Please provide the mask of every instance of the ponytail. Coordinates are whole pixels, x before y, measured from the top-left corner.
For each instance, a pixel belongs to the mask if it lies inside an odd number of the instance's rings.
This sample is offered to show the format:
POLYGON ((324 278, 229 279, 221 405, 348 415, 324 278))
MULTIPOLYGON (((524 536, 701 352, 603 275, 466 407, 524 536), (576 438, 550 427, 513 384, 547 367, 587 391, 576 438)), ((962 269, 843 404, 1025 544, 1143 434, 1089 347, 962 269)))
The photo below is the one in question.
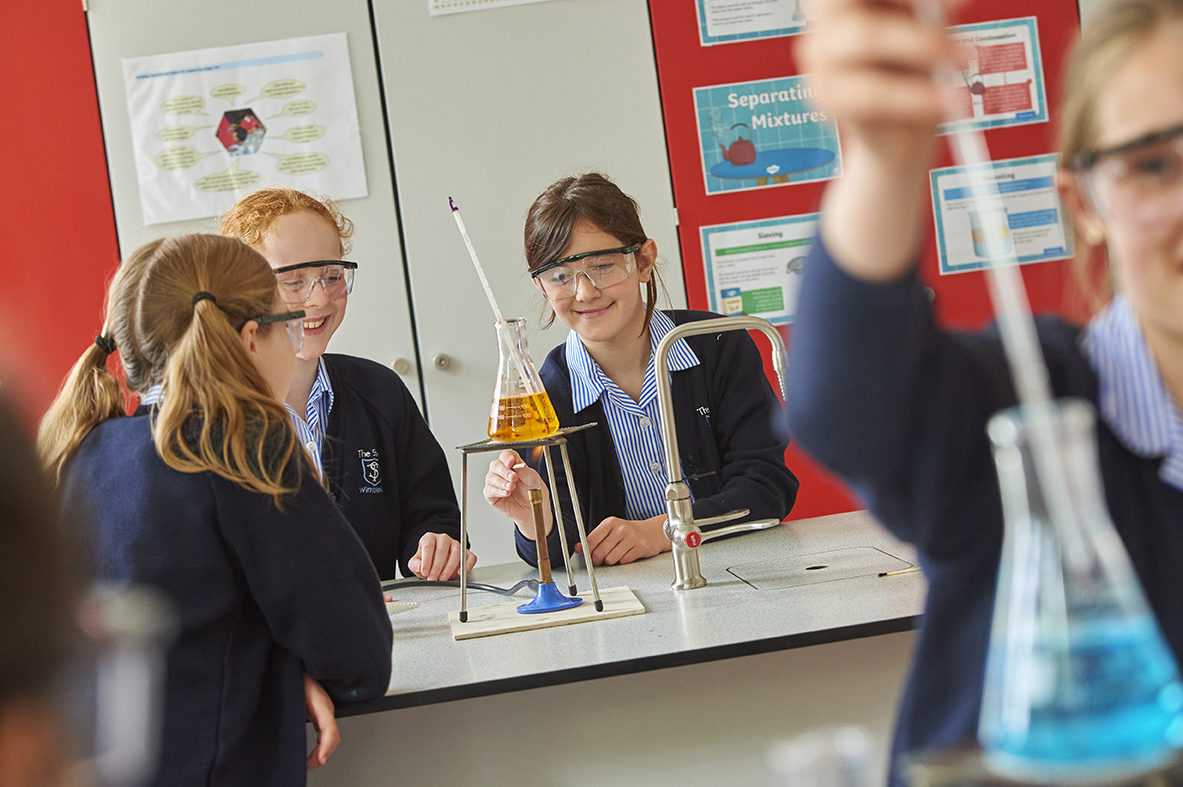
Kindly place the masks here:
MULTIPOLYGON (((272 396, 264 393, 270 388, 244 350, 238 334, 217 305, 216 297, 194 298, 192 320, 169 356, 163 380, 166 393, 153 428, 156 449, 167 465, 181 472, 213 472, 248 489, 273 496, 278 508, 283 496, 298 489, 300 474, 294 471, 304 455, 285 408, 272 396)), ((260 331, 274 329, 271 325, 260 327, 260 331)))
MULTIPOLYGON (((125 414, 122 390, 106 369, 107 351, 117 344, 128 389, 140 395, 159 382, 165 395, 154 416, 152 431, 156 450, 167 466, 184 473, 212 472, 250 490, 273 496, 278 508, 283 496, 298 489, 305 455, 287 413, 243 347, 238 331, 252 318, 280 307, 274 274, 264 258, 237 239, 195 234, 153 241, 137 249, 121 265, 112 282, 107 303, 107 331, 81 356, 42 423, 38 440, 42 461, 58 484, 83 439, 99 423, 125 414)), ((275 326, 262 325, 261 336, 275 326)))
POLYGON ((55 488, 60 485, 65 470, 85 436, 100 423, 124 415, 126 403, 117 380, 107 370, 108 351, 114 349, 111 337, 100 335, 72 367, 60 391, 40 423, 37 439, 37 448, 42 464, 55 488))
POLYGON ((69 464, 82 441, 91 430, 103 422, 126 414, 126 404, 120 384, 107 370, 108 357, 118 348, 128 386, 137 393, 147 389, 147 384, 139 384, 142 377, 138 346, 127 327, 138 293, 142 275, 162 244, 160 239, 140 247, 119 266, 111 281, 105 304, 105 327, 72 368, 57 396, 40 423, 37 442, 38 454, 54 488, 59 486, 69 464))

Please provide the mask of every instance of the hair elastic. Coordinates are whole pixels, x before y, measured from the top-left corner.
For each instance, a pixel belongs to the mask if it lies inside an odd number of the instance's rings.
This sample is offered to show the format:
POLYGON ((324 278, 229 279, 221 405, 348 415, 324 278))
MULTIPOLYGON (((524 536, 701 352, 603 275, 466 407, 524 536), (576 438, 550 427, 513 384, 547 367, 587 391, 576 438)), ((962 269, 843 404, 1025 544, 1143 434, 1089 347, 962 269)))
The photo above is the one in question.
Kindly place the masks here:
POLYGON ((209 300, 216 305, 217 303, 216 297, 211 293, 204 291, 200 291, 195 293, 191 301, 191 305, 196 306, 198 302, 205 300, 209 300))
POLYGON ((108 357, 116 351, 116 345, 114 339, 111 337, 107 337, 100 334, 95 337, 94 342, 108 357))

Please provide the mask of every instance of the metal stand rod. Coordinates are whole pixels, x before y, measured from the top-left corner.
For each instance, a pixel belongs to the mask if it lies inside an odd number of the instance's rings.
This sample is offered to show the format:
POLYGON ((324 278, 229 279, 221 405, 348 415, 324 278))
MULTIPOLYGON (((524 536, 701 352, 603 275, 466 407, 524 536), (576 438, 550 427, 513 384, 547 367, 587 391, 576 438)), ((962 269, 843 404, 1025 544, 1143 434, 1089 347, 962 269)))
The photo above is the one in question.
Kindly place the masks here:
MULTIPOLYGON (((599 595, 591 552, 587 540, 586 532, 574 484, 567 448, 565 439, 559 446, 562 457, 570 495, 573 503, 573 510, 581 543, 583 548, 583 553, 589 576, 589 580, 593 595, 595 608, 598 612, 603 611, 604 605, 599 595)), ((553 471, 551 475, 552 487, 554 478, 553 471)), ((571 570, 568 562, 568 572, 570 577, 571 570)))
MULTIPOLYGON (((569 594, 573 596, 578 594, 574 574, 570 566, 571 553, 568 544, 563 523, 561 508, 554 487, 555 474, 549 447, 542 447, 549 479, 551 479, 550 490, 552 512, 554 516, 554 523, 559 535, 569 587, 569 594)), ((541 544, 539 548, 539 555, 545 544, 541 544)), ((561 445, 565 446, 565 440, 561 445)))
POLYGON ((462 456, 461 513, 461 530, 460 537, 461 555, 460 576, 461 608, 459 618, 461 623, 467 622, 468 617, 466 605, 467 584, 466 580, 467 570, 467 563, 465 551, 468 543, 467 538, 467 464, 468 454, 464 452, 462 456))

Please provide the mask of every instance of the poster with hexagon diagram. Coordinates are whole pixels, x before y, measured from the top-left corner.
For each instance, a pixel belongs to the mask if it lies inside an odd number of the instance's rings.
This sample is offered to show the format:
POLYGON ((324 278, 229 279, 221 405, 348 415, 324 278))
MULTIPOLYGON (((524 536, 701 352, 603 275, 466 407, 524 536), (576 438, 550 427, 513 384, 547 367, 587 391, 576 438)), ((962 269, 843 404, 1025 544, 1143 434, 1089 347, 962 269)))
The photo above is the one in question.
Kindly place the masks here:
POLYGON ((219 216, 244 194, 265 185, 286 185, 344 200, 368 195, 346 35, 333 34, 124 59, 122 64, 133 138, 144 225, 219 216))

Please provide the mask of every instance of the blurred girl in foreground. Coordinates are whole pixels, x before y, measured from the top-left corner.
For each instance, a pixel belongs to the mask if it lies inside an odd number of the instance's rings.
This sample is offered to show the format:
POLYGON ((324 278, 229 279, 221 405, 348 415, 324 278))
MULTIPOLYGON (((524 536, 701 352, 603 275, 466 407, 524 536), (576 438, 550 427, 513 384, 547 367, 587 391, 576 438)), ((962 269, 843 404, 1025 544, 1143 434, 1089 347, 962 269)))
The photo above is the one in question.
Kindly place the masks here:
MULTIPOLYGON (((997 332, 957 334, 939 330, 915 268, 928 214, 928 169, 943 108, 933 71, 960 56, 940 27, 917 22, 911 0, 829 0, 817 6, 816 28, 804 41, 803 64, 841 126, 846 167, 825 194, 819 241, 806 264, 792 346, 788 414, 791 431, 801 445, 850 482, 874 514, 897 535, 918 545, 929 588, 923 629, 899 713, 894 753, 972 743, 977 725, 1003 523, 999 489, 984 426, 994 413, 1015 403, 1014 389, 997 332)), ((1056 396, 1083 397, 1097 406, 1100 466, 1110 511, 1176 659, 1183 650, 1183 598, 1176 579, 1183 556, 1183 154, 1183 3, 1178 0, 1119 0, 1092 19, 1069 62, 1061 116, 1062 196, 1072 212, 1082 257, 1105 249, 1117 294, 1084 328, 1051 317, 1038 320, 1038 333, 1056 396)))

